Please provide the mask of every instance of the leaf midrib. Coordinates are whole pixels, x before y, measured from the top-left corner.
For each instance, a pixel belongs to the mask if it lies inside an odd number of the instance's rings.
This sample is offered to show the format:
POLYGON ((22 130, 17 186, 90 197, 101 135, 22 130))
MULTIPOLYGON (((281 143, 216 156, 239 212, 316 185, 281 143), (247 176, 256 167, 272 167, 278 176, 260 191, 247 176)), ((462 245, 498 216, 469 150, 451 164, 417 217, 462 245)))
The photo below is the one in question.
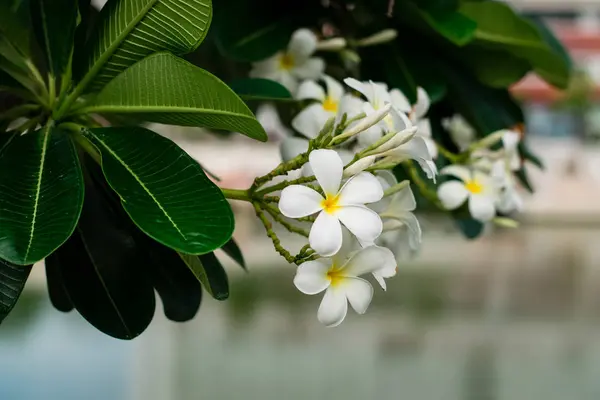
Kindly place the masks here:
POLYGON ((129 172, 153 201, 169 221, 175 229, 184 240, 187 240, 187 238, 183 233, 175 222, 171 217, 166 211, 162 205, 151 192, 146 186, 143 182, 125 162, 103 141, 92 132, 88 130, 87 132, 95 138, 111 155, 113 157, 129 172))
POLYGON ((84 76, 77 86, 74 92, 81 93, 87 86, 117 49, 123 41, 135 28, 148 12, 159 0, 150 0, 146 6, 140 10, 139 14, 135 16, 116 39, 94 63, 92 67, 84 76))
POLYGON ((82 108, 77 110, 77 114, 102 113, 182 113, 205 113, 216 114, 220 115, 242 117, 254 121, 255 117, 240 112, 236 112, 207 108, 189 107, 175 106, 177 107, 167 106, 106 106, 98 105, 82 108))
POLYGON ((487 32, 477 29, 475 34, 476 38, 484 40, 489 41, 511 45, 536 49, 541 50, 546 50, 546 47, 536 42, 532 41, 515 39, 507 36, 504 36, 487 32))
POLYGON ((47 149, 47 146, 50 135, 49 131, 51 127, 50 125, 47 125, 42 133, 43 137, 42 151, 41 156, 35 195, 32 217, 31 225, 28 244, 26 250, 24 257, 25 263, 28 259, 29 254, 33 241, 38 211, 40 194, 41 190, 41 183, 43 178, 43 174, 47 149))

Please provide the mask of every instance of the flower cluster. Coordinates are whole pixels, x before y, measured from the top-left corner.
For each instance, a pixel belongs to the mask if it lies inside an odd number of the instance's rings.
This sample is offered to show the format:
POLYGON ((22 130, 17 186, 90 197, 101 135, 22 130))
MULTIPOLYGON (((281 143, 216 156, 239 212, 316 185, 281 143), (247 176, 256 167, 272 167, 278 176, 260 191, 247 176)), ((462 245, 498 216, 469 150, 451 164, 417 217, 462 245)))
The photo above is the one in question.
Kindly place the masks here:
MULTIPOLYGON (((293 284, 302 292, 311 295, 325 292, 318 313, 318 319, 327 326, 338 326, 346 316, 348 304, 359 314, 365 313, 373 297, 373 286, 361 276, 371 275, 385 291, 385 279, 395 276, 399 259, 416 254, 421 246, 421 226, 414 214, 417 204, 408 180, 399 182, 392 170, 401 164, 421 193, 435 205, 446 210, 456 210, 464 205, 472 217, 483 222, 491 221, 499 213, 507 213, 521 209, 522 203, 514 177, 521 164, 517 149, 521 137, 517 132, 501 131, 475 142, 475 132, 458 116, 443 123, 455 140, 460 154, 451 154, 434 141, 429 118, 430 98, 424 89, 418 88, 414 105, 398 88, 390 88, 384 83, 347 78, 340 82, 325 73, 325 62, 313 54, 320 50, 346 51, 346 40, 338 38, 321 41, 308 29, 300 29, 294 33, 286 50, 253 65, 251 76, 270 79, 283 84, 304 107, 291 119, 290 128, 282 124, 273 108, 261 107, 257 113, 269 114, 268 129, 285 133, 280 145, 282 163, 270 173, 257 179, 250 191, 256 211, 277 251, 290 262, 299 265, 293 284), (264 212, 290 231, 305 236, 309 241, 295 257, 281 245, 264 212), (439 172, 445 177, 433 191, 438 173, 435 161, 442 152, 449 163, 439 172), (311 224, 308 232, 287 219, 311 224), (430 182, 422 178, 417 165, 430 182)), ((395 31, 386 31, 354 43, 355 47, 371 45, 395 38, 395 31)))

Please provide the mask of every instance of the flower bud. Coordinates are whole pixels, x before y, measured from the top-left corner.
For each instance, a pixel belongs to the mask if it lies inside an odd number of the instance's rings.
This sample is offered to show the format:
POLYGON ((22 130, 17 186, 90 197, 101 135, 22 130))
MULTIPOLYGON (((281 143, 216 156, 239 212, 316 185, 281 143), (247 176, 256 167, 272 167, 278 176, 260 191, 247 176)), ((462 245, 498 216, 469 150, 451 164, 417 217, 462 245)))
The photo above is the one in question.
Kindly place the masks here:
POLYGON ((347 46, 347 41, 343 38, 333 38, 320 41, 317 44, 316 50, 321 51, 339 51, 343 49, 347 46))
POLYGON ((391 104, 386 104, 386 105, 360 120, 355 125, 351 126, 344 131, 338 136, 333 140, 336 142, 349 138, 359 133, 364 131, 377 124, 387 116, 391 108, 391 104))
POLYGON ((520 224, 516 221, 512 219, 503 217, 497 217, 493 219, 493 221, 496 225, 507 228, 518 228, 520 224))
POLYGON ((357 47, 363 47, 376 45, 388 42, 394 40, 398 34, 397 30, 393 29, 385 29, 375 34, 359 40, 355 43, 357 47))
POLYGON ((417 127, 411 127, 395 134, 391 139, 384 143, 380 146, 373 150, 373 153, 382 154, 392 150, 410 141, 415 135, 418 129, 417 127))
POLYGON ((372 165, 377 157, 373 155, 374 156, 368 156, 360 159, 349 166, 345 168, 343 173, 344 177, 350 177, 356 175, 372 165))

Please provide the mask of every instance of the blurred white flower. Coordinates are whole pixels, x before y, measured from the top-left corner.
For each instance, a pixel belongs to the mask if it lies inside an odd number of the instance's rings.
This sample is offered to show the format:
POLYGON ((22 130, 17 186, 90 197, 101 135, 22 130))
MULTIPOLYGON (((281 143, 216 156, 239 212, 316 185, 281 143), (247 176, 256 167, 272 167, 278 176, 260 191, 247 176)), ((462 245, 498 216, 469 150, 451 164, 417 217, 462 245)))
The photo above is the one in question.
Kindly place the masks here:
POLYGON ((476 135, 475 131, 471 125, 460 115, 457 114, 450 118, 444 119, 442 122, 442 124, 449 133, 452 139, 458 147, 460 151, 466 150, 475 139, 476 135))
POLYGON ((510 130, 506 130, 502 137, 503 151, 504 149, 504 156, 511 171, 516 171, 520 169, 522 165, 521 158, 519 154, 518 147, 520 140, 520 135, 518 132, 510 130))
POLYGON ((450 165, 441 170, 442 174, 454 176, 459 179, 445 182, 438 187, 438 197, 446 209, 451 210, 457 209, 466 201, 468 201, 468 208, 470 213, 473 218, 482 222, 486 222, 492 220, 496 214, 495 204, 498 202, 498 188, 491 176, 475 169, 470 169, 466 167, 457 165, 450 165))
POLYGON ((515 211, 518 212, 522 211, 523 207, 523 201, 518 189, 517 181, 510 167, 510 164, 505 161, 507 160, 498 160, 492 165, 491 175, 497 184, 499 191, 498 198, 496 204, 497 209, 504 214, 510 213, 515 211))
POLYGON ((331 258, 325 258, 306 262, 299 266, 294 281, 295 286, 302 292, 309 295, 313 295, 326 291, 319 307, 317 316, 319 321, 329 327, 333 327, 342 323, 347 313, 348 302, 358 314, 365 314, 372 299, 373 293, 373 288, 371 284, 360 276, 370 273, 380 273, 387 275, 390 270, 395 270, 395 261, 393 255, 389 250, 373 246, 358 251, 346 260, 346 253, 341 252, 338 256, 331 258))
POLYGON ((300 185, 291 185, 282 190, 279 205, 279 209, 284 216, 291 218, 300 218, 319 213, 310 231, 309 240, 310 246, 319 254, 326 257, 336 254, 342 246, 342 223, 354 235, 363 242, 372 242, 382 233, 382 222, 377 213, 364 205, 379 201, 383 196, 383 191, 380 183, 372 174, 363 172, 352 177, 342 186, 342 180, 344 164, 341 158, 335 151, 322 149, 311 152, 309 156, 309 163, 320 186, 325 194, 325 197, 313 189, 300 185))
POLYGON ((306 79, 311 79, 315 80, 320 78, 325 68, 325 63, 321 58, 311 57, 317 48, 318 39, 315 34, 308 29, 303 28, 294 32, 286 50, 278 53, 268 59, 254 63, 250 72, 251 77, 265 78, 279 82, 294 94, 298 85, 298 81, 306 79))
POLYGON ((276 107, 270 103, 264 103, 259 105, 256 112, 256 117, 267 133, 269 140, 281 140, 292 135, 292 131, 287 126, 283 125, 279 117, 276 107))

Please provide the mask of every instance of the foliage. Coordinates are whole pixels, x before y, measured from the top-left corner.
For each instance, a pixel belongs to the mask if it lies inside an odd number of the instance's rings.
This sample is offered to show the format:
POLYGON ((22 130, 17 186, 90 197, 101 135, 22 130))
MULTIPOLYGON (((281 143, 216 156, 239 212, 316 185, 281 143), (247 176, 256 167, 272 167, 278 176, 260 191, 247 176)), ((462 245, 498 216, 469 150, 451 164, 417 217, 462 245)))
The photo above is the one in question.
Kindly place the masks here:
MULTIPOLYGON (((44 259, 51 303, 63 313, 75 309, 97 329, 116 338, 131 339, 143 332, 153 318, 157 291, 169 320, 184 321, 194 317, 200 306, 203 290, 220 301, 229 296, 228 278, 214 251, 221 249, 245 269, 243 255, 231 237, 235 218, 226 198, 251 201, 271 237, 273 233, 266 215, 289 228, 273 204, 277 198, 261 185, 308 162, 308 152, 257 180, 249 191, 222 190, 208 178, 202 167, 173 142, 140 125, 150 122, 235 132, 263 142, 267 134, 252 112, 259 101, 277 102, 285 116, 294 114, 306 103, 295 98, 293 91, 270 79, 248 76, 249 63, 264 60, 285 49, 297 28, 310 27, 323 43, 332 38, 344 38, 344 45, 325 54, 328 75, 341 79, 351 74, 360 79, 382 81, 401 90, 413 105, 418 99, 418 88, 424 88, 434 104, 429 113, 435 140, 449 151, 438 159, 438 168, 461 155, 441 121, 457 113, 471 124, 480 140, 498 130, 519 126, 524 122, 520 107, 510 95, 509 87, 531 71, 559 88, 567 88, 572 64, 564 50, 543 23, 522 17, 505 4, 493 1, 441 0, 302 1, 291 4, 275 0, 234 0, 212 4, 210 0, 109 0, 99 13, 85 0, 8 0, 0 2, 0 322, 17 302, 32 265, 44 259), (377 39, 379 32, 396 32, 384 40, 377 39)), ((396 168, 423 191, 419 197, 436 205, 436 196, 409 163, 396 168)), ((309 150, 330 148, 341 141, 333 138, 350 126, 343 124, 323 130, 309 150)), ((288 261, 299 264, 316 256, 308 247, 295 256, 285 252, 274 235, 272 240, 288 261)), ((460 211, 452 214, 468 236, 477 236, 482 230, 460 211)), ((522 142, 521 156, 534 162, 540 162, 522 142)))

